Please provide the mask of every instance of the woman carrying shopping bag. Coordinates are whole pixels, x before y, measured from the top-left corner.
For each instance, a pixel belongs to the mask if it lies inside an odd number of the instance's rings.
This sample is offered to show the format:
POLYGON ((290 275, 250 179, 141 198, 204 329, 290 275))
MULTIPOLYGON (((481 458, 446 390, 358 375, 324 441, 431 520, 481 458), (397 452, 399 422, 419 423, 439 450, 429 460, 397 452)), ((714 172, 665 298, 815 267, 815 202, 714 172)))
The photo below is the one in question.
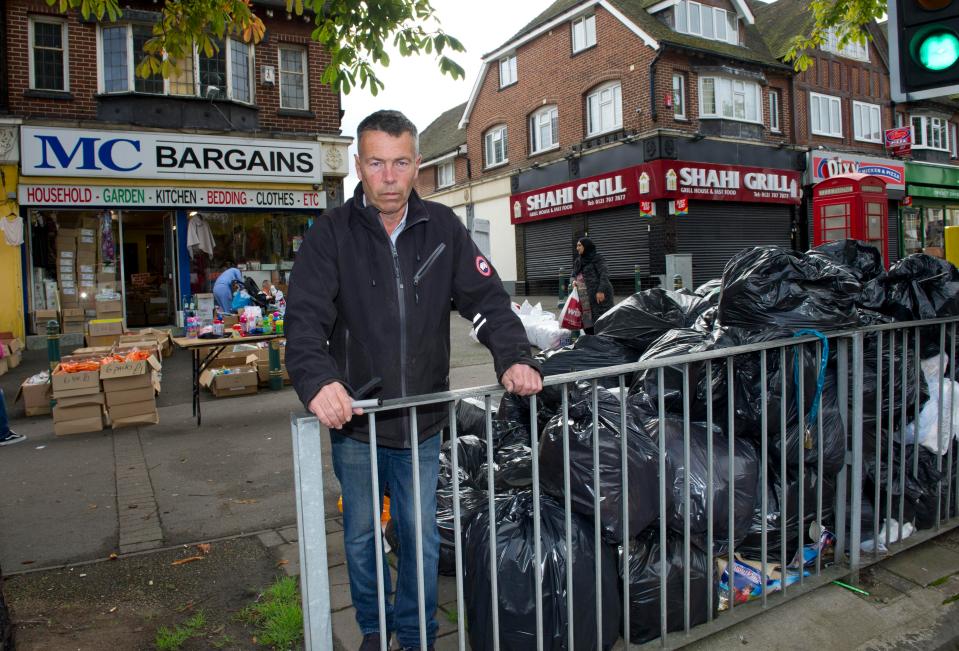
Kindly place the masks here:
POLYGON ((577 240, 576 249, 578 256, 574 259, 572 273, 572 284, 576 288, 581 304, 582 309, 583 331, 591 336, 594 332, 594 324, 600 317, 614 305, 613 288, 608 273, 606 262, 602 255, 598 253, 594 244, 590 239, 584 237, 577 240))

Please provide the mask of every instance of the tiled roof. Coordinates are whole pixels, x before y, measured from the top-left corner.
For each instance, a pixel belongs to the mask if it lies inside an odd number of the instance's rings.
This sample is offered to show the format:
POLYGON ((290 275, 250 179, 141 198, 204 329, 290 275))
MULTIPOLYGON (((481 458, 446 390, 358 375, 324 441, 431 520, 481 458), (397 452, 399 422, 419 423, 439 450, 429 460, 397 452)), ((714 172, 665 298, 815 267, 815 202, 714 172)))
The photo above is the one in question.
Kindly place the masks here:
POLYGON ((420 133, 419 140, 420 152, 423 160, 427 161, 452 151, 466 143, 466 130, 457 128, 466 106, 466 102, 444 112, 420 133))
POLYGON ((798 36, 809 35, 815 23, 815 18, 811 11, 807 0, 778 0, 772 3, 753 1, 749 3, 756 19, 756 25, 775 58, 782 58, 787 52, 793 39, 798 36))

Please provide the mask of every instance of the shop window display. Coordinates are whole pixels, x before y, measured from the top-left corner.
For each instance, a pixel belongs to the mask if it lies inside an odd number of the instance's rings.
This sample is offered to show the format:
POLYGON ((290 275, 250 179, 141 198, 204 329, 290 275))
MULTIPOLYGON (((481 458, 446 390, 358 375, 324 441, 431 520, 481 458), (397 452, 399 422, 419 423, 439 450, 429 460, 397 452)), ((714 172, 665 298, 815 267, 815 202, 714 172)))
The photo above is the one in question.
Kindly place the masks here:
POLYGON ((193 293, 210 293, 217 277, 231 265, 235 266, 246 276, 251 276, 259 285, 266 279, 282 291, 286 290, 287 279, 307 230, 312 224, 313 218, 310 214, 270 213, 226 213, 194 211, 190 213, 190 219, 201 218, 208 228, 212 243, 213 254, 209 255, 198 245, 191 253, 190 272, 190 285, 193 293))

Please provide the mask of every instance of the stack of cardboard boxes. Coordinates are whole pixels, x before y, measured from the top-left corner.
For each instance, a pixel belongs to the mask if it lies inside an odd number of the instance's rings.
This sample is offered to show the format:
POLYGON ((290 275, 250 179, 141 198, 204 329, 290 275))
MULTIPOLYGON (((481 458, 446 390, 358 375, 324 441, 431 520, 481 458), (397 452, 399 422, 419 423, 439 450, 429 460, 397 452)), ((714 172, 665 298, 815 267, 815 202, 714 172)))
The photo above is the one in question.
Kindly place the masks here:
POLYGON ((99 220, 95 217, 83 217, 80 222, 80 227, 77 231, 77 252, 76 256, 77 270, 77 283, 81 306, 86 310, 91 310, 95 308, 95 297, 97 293, 97 270, 98 224, 99 220))
POLYGON ((102 319, 98 318, 89 321, 87 325, 87 331, 86 342, 87 346, 110 346, 114 344, 124 331, 122 318, 108 318, 102 319))
POLYGON ((158 372, 160 368, 160 364, 156 357, 152 356, 145 360, 110 363, 101 366, 100 375, 105 393, 108 417, 114 430, 125 426, 155 424, 159 422, 155 396, 159 388, 158 372))
POLYGON ((12 332, 0 332, 0 376, 10 370, 16 368, 20 365, 23 347, 22 342, 14 336, 12 332))
POLYGON ((76 263, 77 255, 77 229, 65 228, 60 228, 56 238, 57 260, 57 283, 60 293, 59 303, 61 308, 80 308, 80 302, 76 263))
POLYGON ((56 320, 62 329, 63 324, 57 309, 37 309, 32 312, 33 324, 33 332, 39 335, 46 334, 47 330, 47 323, 51 320, 56 320))
POLYGON ((63 307, 60 314, 61 326, 61 332, 64 334, 84 334, 85 330, 85 313, 83 308, 79 307, 63 307))
POLYGON ((103 427, 103 411, 105 403, 105 396, 101 389, 99 368, 93 370, 68 373, 63 371, 62 366, 58 366, 51 378, 53 397, 56 402, 53 412, 54 433, 58 436, 81 433, 101 431, 103 427))

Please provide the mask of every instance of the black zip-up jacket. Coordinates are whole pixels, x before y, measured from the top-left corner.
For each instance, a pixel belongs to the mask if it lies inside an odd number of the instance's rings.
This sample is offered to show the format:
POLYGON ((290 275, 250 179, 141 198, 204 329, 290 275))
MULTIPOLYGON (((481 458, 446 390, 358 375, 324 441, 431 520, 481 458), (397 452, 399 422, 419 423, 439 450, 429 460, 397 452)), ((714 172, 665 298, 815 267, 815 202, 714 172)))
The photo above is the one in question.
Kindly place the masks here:
MULTIPOLYGON (((450 352, 449 327, 451 297, 462 316, 474 322, 479 340, 492 351, 497 379, 514 363, 524 363, 537 370, 522 323, 511 309, 510 300, 496 272, 471 239, 467 230, 448 207, 420 199, 415 191, 410 195, 405 228, 398 236, 395 250, 374 206, 365 206, 360 183, 352 199, 320 216, 305 237, 290 278, 285 319, 288 371, 300 399, 306 407, 322 387, 337 380, 356 390, 378 376, 383 390, 376 395, 385 399, 448 391, 450 352)), ((377 414, 377 442, 386 447, 403 448, 411 446, 408 409, 377 414)), ((417 431, 422 442, 447 425, 448 405, 418 408, 417 431)), ((368 417, 364 415, 348 422, 340 433, 362 441, 368 441, 368 417)))

